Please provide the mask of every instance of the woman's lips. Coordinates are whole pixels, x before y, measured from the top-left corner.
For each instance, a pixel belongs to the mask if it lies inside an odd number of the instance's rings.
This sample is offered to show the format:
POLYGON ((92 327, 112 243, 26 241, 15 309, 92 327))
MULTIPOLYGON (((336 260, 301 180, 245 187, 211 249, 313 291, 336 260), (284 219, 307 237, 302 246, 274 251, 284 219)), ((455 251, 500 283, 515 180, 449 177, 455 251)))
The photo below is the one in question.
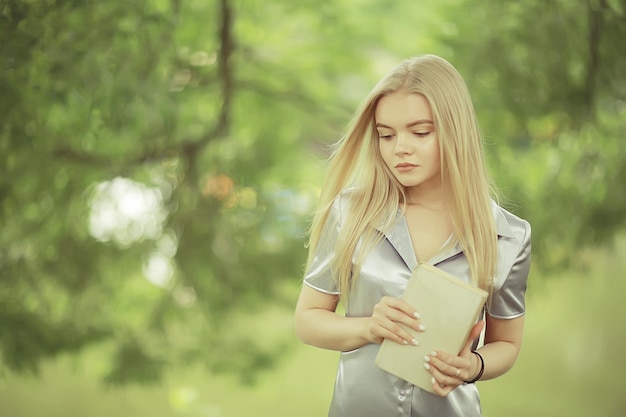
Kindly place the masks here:
POLYGON ((400 163, 395 166, 396 170, 400 171, 401 172, 405 172, 410 171, 417 167, 418 166, 413 164, 407 163, 400 163))

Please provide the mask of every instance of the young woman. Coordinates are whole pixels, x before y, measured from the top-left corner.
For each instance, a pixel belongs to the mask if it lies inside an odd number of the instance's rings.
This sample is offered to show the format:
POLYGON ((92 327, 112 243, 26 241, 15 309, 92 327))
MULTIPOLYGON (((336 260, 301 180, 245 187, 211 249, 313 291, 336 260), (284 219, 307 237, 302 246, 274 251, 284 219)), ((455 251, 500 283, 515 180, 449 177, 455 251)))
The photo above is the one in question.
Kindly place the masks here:
POLYGON ((334 148, 321 196, 320 209, 314 218, 310 234, 308 263, 295 315, 297 336, 305 343, 342 352, 329 414, 333 417, 448 416, 481 416, 479 395, 474 382, 498 377, 513 367, 521 346, 525 308, 524 298, 530 263, 530 225, 497 205, 491 198, 484 160, 481 137, 470 95, 459 73, 444 59, 430 55, 405 60, 381 80, 358 109, 345 135, 334 148), (459 352, 435 352, 424 358, 424 366, 431 373, 436 396, 378 368, 373 361, 384 338, 406 344, 419 344, 401 325, 423 332, 429 332, 428 323, 421 323, 418 306, 411 307, 400 299, 412 272, 419 262, 427 262, 488 291, 485 319, 474 327, 464 348, 459 352), (335 313, 340 301, 344 304, 345 316, 335 313), (478 349, 478 337, 484 329, 484 344, 478 349))

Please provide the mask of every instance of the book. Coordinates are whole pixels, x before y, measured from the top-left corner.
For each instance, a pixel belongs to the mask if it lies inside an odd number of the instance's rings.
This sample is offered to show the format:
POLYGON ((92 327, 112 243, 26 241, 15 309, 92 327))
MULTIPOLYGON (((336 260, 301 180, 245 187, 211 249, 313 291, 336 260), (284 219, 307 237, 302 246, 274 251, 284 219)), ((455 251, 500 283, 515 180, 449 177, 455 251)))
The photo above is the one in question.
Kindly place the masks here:
POLYGON ((423 333, 401 325, 419 341, 419 346, 399 344, 389 339, 384 340, 377 355, 375 362, 380 368, 397 376, 429 392, 434 392, 431 381, 432 376, 424 367, 424 357, 432 351, 438 350, 451 354, 458 354, 466 342, 472 328, 482 313, 487 296, 487 292, 461 280, 435 266, 421 263, 413 272, 402 298, 420 313, 422 323, 427 327, 423 333))

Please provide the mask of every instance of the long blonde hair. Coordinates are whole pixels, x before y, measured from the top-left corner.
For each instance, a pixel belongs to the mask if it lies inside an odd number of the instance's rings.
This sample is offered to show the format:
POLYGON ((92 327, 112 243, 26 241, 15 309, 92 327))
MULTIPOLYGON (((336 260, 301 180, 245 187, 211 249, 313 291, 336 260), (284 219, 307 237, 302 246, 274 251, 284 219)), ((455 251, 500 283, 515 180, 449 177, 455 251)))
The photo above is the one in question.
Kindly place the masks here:
POLYGON ((382 238, 377 229, 383 230, 395 220, 399 204, 407 203, 404 189, 381 158, 375 124, 375 109, 381 97, 399 91, 422 94, 430 104, 440 147, 442 184, 449 198, 448 202, 453 228, 454 243, 459 243, 469 263, 472 282, 483 289, 491 290, 496 267, 497 241, 495 222, 491 205, 491 187, 486 172, 481 134, 469 92, 461 76, 448 61, 433 55, 426 55, 406 60, 392 70, 375 86, 356 111, 344 135, 333 147, 319 203, 319 209, 314 218, 310 229, 307 267, 311 264, 334 201, 343 190, 353 187, 347 215, 342 216, 341 230, 333 248, 335 255, 332 265, 332 272, 345 303, 358 276, 358 272, 366 255, 382 238))

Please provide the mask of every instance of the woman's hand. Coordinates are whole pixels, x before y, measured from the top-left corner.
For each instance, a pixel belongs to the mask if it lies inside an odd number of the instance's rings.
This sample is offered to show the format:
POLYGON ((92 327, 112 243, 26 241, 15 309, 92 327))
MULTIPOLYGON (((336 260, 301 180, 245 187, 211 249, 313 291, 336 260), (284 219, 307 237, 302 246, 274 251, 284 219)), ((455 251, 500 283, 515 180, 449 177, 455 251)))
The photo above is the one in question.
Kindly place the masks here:
POLYGON ((471 347, 475 339, 478 338, 485 325, 484 321, 479 321, 472 329, 466 343, 457 356, 451 355, 447 353, 438 351, 432 353, 424 358, 425 362, 425 367, 433 376, 433 387, 436 394, 442 397, 446 396, 454 389, 465 381, 471 380, 477 376, 480 369, 480 362, 476 355, 471 352, 471 347))
POLYGON ((420 315, 408 304, 399 298, 384 296, 374 307, 373 314, 370 319, 367 328, 367 338, 370 342, 380 344, 385 339, 389 339, 401 344, 411 344, 416 345, 420 342, 400 324, 405 325, 419 332, 423 332, 426 328, 419 322, 420 315))

